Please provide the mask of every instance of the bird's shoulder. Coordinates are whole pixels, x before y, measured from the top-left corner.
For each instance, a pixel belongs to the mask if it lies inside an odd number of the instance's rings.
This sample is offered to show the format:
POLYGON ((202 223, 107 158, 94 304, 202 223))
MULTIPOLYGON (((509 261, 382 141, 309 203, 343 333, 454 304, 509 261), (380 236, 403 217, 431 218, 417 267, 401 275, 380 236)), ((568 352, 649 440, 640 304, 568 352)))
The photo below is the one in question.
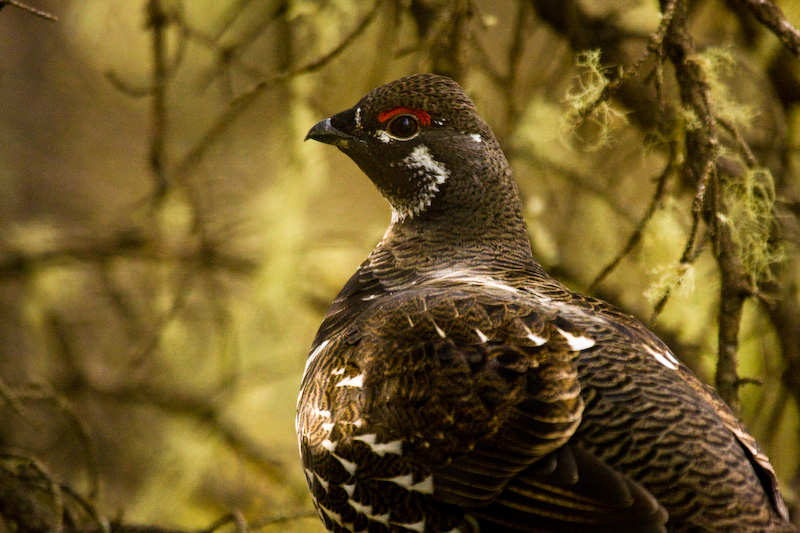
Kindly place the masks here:
MULTIPOLYGON (((585 335, 585 328, 567 319, 555 294, 515 286, 514 281, 472 272, 446 271, 420 277, 398 290, 384 290, 367 277, 356 277, 342 292, 330 315, 340 324, 316 345, 347 372, 322 370, 321 375, 335 374, 350 383, 349 371, 360 376, 358 396, 347 396, 340 409, 358 404, 363 423, 355 432, 368 432, 380 442, 402 442, 403 457, 431 472, 434 496, 439 502, 477 510, 481 520, 501 526, 511 517, 525 521, 535 517, 553 524, 592 523, 592 531, 605 531, 604 527, 647 525, 642 531, 659 531, 665 517, 664 511, 646 490, 622 474, 614 471, 571 439, 581 421, 584 407, 575 359, 593 348, 595 341, 585 335)), ((333 383, 326 400, 337 406, 339 397, 354 391, 351 387, 342 390, 333 383)))
POLYGON ((490 276, 441 271, 431 276, 421 276, 400 288, 377 284, 374 278, 358 274, 350 280, 332 306, 313 345, 306 380, 330 381, 329 374, 339 368, 348 368, 348 374, 362 375, 364 402, 362 408, 373 420, 398 431, 422 425, 436 429, 436 434, 456 435, 468 447, 480 436, 494 434, 521 412, 536 412, 544 421, 549 420, 563 432, 562 442, 571 435, 579 421, 582 407, 575 358, 594 344, 575 325, 560 317, 553 307, 490 276), (414 420, 402 418, 413 412, 414 420), (408 410, 407 406, 425 406, 408 410))

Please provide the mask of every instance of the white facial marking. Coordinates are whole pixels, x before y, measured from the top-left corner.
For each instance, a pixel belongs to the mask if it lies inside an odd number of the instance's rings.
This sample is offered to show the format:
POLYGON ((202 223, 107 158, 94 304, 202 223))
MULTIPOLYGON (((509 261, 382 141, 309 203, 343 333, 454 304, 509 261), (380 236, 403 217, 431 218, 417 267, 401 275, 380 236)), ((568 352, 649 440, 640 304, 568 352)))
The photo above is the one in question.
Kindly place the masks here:
POLYGON ((409 169, 414 170, 414 177, 420 180, 421 188, 417 197, 408 204, 400 206, 393 206, 393 222, 401 221, 408 217, 412 217, 422 212, 431 205, 432 199, 439 190, 439 185, 444 184, 450 175, 449 170, 441 163, 434 159, 430 151, 426 145, 420 144, 413 149, 409 155, 402 159, 402 163, 409 169))
POLYGON ((422 143, 414 148, 410 154, 402 160, 409 168, 417 169, 420 177, 425 176, 429 176, 433 178, 435 184, 441 185, 446 181, 450 174, 447 168, 442 164, 434 159, 427 146, 422 143))
POLYGON ((305 365, 303 374, 302 379, 304 379, 309 366, 316 358, 323 349, 329 344, 330 340, 325 340, 315 349, 312 352, 308 357, 305 365))
POLYGON ((354 377, 347 377, 343 379, 338 383, 337 383, 336 387, 342 387, 349 386, 359 388, 363 387, 364 374, 362 373, 354 377))
POLYGON ((437 333, 442 339, 446 338, 446 334, 445 333, 438 325, 434 320, 433 323, 435 329, 437 333))
POLYGON ((377 132, 376 130, 375 136, 380 142, 384 143, 388 143, 392 141, 393 139, 386 131, 382 130, 378 130, 377 132))
POLYGON ((413 483, 413 476, 410 474, 401 476, 397 476, 390 478, 375 478, 379 480, 392 482, 408 490, 428 494, 433 494, 433 477, 429 476, 418 483, 413 483))
POLYGON ((482 137, 480 134, 476 134, 472 133, 474 134, 469 134, 469 137, 474 141, 477 143, 481 143, 482 141, 482 137))
POLYGON ((678 370, 679 366, 679 362, 674 356, 671 352, 667 351, 663 352, 659 352, 653 349, 649 346, 645 345, 645 350, 651 355, 660 363, 664 366, 672 370, 678 370))
POLYGON ((475 331, 479 338, 482 343, 486 343, 488 341, 488 337, 479 329, 475 327, 475 331))
POLYGON ((523 323, 523 327, 526 332, 527 338, 531 340, 536 346, 540 346, 545 343, 547 339, 533 334, 529 327, 523 323))
POLYGON ((386 443, 376 443, 377 435, 375 434, 368 434, 356 437, 352 440, 358 440, 368 444, 373 452, 382 458, 387 453, 402 455, 402 441, 397 440, 386 443))
POLYGON ((573 351, 581 351, 590 347, 594 346, 595 342, 594 340, 584 336, 576 336, 569 333, 559 328, 556 328, 561 335, 565 338, 568 344, 573 351))
POLYGON ((357 127, 361 127, 361 108, 357 106, 355 113, 355 122, 357 127))

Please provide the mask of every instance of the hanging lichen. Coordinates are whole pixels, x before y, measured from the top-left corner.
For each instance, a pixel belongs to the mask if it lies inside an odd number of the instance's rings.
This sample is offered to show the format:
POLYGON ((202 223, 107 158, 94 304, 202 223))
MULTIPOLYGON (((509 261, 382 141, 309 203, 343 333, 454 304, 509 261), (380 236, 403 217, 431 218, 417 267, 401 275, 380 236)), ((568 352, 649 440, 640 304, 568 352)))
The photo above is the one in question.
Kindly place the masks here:
POLYGON ((606 75, 607 69, 601 65, 601 55, 599 50, 590 50, 579 53, 576 62, 579 72, 575 86, 568 91, 566 101, 571 108, 565 120, 566 126, 584 143, 582 149, 596 150, 609 144, 612 138, 611 133, 614 129, 627 123, 624 112, 614 106, 609 100, 601 99, 601 94, 610 81, 606 75))
POLYGON ((782 249, 778 244, 770 240, 770 228, 773 222, 773 206, 775 199, 774 183, 771 173, 766 168, 750 168, 736 179, 727 180, 722 187, 727 208, 727 215, 720 215, 723 221, 730 226, 732 235, 738 246, 742 264, 750 279, 751 284, 755 286, 760 282, 771 278, 770 266, 782 257, 782 249))

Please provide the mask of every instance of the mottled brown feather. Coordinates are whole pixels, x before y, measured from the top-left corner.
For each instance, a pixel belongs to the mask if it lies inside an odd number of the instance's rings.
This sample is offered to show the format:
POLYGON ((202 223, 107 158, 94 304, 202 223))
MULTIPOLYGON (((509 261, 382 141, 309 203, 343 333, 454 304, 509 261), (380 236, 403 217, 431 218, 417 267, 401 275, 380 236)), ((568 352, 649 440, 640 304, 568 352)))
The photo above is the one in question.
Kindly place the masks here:
POLYGON ((775 474, 763 451, 722 401, 671 354, 665 344, 637 320, 602 301, 576 294, 547 275, 532 257, 519 197, 509 166, 497 142, 469 98, 454 81, 435 75, 414 75, 375 89, 354 106, 313 127, 308 137, 336 145, 362 168, 391 204, 395 214, 388 233, 335 299, 313 343, 298 400, 297 429, 306 477, 322 521, 330 531, 419 532, 593 532, 798 531, 787 520, 775 474), (400 140, 386 134, 388 118, 405 114, 425 118, 414 135, 400 140))

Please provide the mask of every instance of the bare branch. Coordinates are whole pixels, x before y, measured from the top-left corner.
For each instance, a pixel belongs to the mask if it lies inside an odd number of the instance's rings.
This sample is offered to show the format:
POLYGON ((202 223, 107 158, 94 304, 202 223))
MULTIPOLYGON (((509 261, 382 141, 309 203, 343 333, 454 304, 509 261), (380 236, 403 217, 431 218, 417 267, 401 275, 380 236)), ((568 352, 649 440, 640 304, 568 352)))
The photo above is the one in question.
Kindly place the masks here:
POLYGON ((45 385, 31 385, 25 390, 14 391, 16 396, 20 401, 41 401, 51 404, 73 429, 84 452, 90 485, 89 497, 94 500, 99 494, 99 469, 94 441, 91 437, 88 427, 80 416, 72 407, 66 399, 45 385))
POLYGON ((169 187, 169 180, 166 173, 165 148, 167 123, 166 110, 166 84, 169 73, 166 56, 166 30, 170 22, 169 15, 162 9, 161 0, 149 0, 147 6, 147 27, 152 30, 153 83, 152 90, 152 130, 149 161, 151 170, 155 181, 155 191, 154 196, 158 200, 164 197, 169 187))
MULTIPOLYGON (((694 222, 692 234, 696 234, 698 213, 702 211, 702 218, 710 229, 714 254, 720 270, 720 297, 718 341, 718 358, 715 385, 720 395, 736 413, 739 409, 738 389, 742 383, 737 371, 738 338, 744 300, 753 293, 748 277, 741 260, 740 246, 733 236, 731 226, 723 221, 727 211, 720 186, 718 171, 718 160, 720 152, 716 118, 708 81, 702 66, 694 56, 695 49, 688 28, 687 6, 684 2, 676 3, 675 14, 664 41, 667 56, 674 66, 682 103, 692 114, 693 122, 685 128, 685 140, 686 154, 683 170, 687 178, 696 184, 697 193, 693 207, 694 222)), ((686 253, 690 254, 691 246, 687 245, 686 253)))
POLYGON ((770 0, 730 0, 747 8, 755 17, 760 22, 779 38, 784 45, 791 53, 800 58, 800 31, 791 25, 779 7, 770 0))
POLYGON ((641 67, 652 55, 656 54, 660 56, 659 52, 662 48, 662 43, 666 35, 674 14, 677 0, 669 0, 663 8, 662 13, 662 19, 657 29, 650 37, 647 47, 640 57, 633 64, 623 67, 621 71, 617 77, 604 86, 601 92, 595 101, 581 109, 576 125, 577 127, 596 110, 599 105, 607 101, 615 95, 622 85, 638 72, 641 67))
POLYGON ((23 3, 16 0, 0 0, 0 9, 6 5, 10 5, 28 12, 36 16, 52 22, 57 22, 58 18, 54 15, 50 13, 33 7, 23 3))
POLYGON ((18 398, 14 390, 12 390, 3 380, 0 376, 0 397, 11 407, 12 411, 22 419, 27 420, 27 415, 24 407, 18 398))
POLYGON ((22 485, 23 487, 10 487, 10 494, 3 494, 4 498, 0 498, 0 509, 9 514, 16 523, 31 524, 40 528, 34 530, 49 531, 60 533, 64 530, 64 496, 60 484, 49 472, 45 465, 35 458, 0 450, 0 460, 7 462, 15 462, 20 466, 10 472, 3 466, 0 470, 0 479, 7 478, 0 485, 22 485), (34 494, 42 491, 46 492, 52 500, 52 510, 38 500, 34 494))
POLYGON ((129 388, 121 385, 117 388, 102 390, 87 382, 85 385, 98 395, 105 396, 115 401, 152 406, 166 413, 195 420, 208 426, 238 456, 250 462, 273 480, 284 483, 286 479, 286 469, 282 462, 270 456, 263 446, 253 441, 234 424, 225 417, 217 399, 187 391, 153 387, 146 384, 129 388))
POLYGON ((267 89, 294 77, 319 70, 346 49, 369 25, 375 17, 384 0, 376 0, 372 7, 357 25, 331 51, 294 69, 276 74, 268 80, 263 81, 255 87, 235 100, 230 109, 221 115, 216 121, 205 133, 177 167, 176 174, 180 176, 187 176, 201 160, 207 150, 230 126, 239 115, 245 110, 267 89))
POLYGON ((665 195, 669 178, 674 173, 674 164, 675 158, 671 157, 667 165, 657 181, 657 186, 646 212, 629 238, 627 243, 617 255, 596 277, 589 286, 589 290, 592 291, 617 267, 624 257, 628 255, 640 241, 645 227, 657 210, 661 204, 665 195))

